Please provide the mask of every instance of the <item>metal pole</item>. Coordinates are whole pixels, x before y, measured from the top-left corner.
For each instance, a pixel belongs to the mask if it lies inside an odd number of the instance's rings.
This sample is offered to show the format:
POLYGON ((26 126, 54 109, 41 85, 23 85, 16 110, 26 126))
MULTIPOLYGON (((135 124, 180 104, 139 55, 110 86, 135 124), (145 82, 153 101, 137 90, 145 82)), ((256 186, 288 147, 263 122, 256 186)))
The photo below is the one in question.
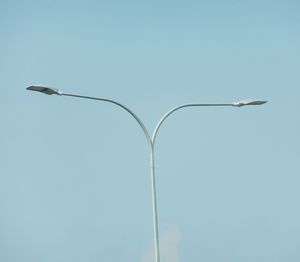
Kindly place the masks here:
POLYGON ((154 150, 154 146, 153 142, 151 143, 150 158, 151 180, 152 200, 153 227, 154 239, 155 262, 160 262, 160 256, 159 239, 158 220, 157 201, 156 197, 157 197, 156 189, 155 172, 155 165, 154 150))

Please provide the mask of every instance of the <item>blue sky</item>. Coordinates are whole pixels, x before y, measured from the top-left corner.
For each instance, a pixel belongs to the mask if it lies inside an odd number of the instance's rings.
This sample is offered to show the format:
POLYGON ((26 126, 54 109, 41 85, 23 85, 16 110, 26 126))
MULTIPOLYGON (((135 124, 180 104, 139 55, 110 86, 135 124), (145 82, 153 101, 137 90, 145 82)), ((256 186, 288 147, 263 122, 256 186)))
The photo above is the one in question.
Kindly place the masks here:
POLYGON ((299 124, 300 5, 297 1, 77 1, 0 1, 0 83, 0 113, 2 120, 0 137, 0 260, 8 262, 59 262, 102 261, 151 262, 152 226, 148 148, 143 134, 129 114, 111 105, 99 102, 31 93, 24 90, 30 84, 44 84, 59 88, 67 92, 114 99, 128 106, 138 114, 150 131, 164 113, 176 105, 192 102, 207 103, 230 102, 245 98, 260 98, 269 100, 268 104, 258 107, 230 108, 195 108, 178 111, 163 126, 158 136, 156 148, 159 225, 161 236, 162 261, 218 261, 295 262, 300 260, 299 159, 300 153, 299 124))

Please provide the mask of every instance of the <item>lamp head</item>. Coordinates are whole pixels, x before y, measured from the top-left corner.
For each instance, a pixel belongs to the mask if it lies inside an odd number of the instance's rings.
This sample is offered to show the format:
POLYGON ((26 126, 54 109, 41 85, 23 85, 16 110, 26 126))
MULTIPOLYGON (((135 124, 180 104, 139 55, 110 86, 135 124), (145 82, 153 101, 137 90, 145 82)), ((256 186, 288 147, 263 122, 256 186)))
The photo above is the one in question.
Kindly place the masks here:
POLYGON ((249 99, 245 99, 247 100, 243 100, 236 102, 233 103, 233 106, 239 107, 243 106, 252 105, 261 105, 267 103, 267 101, 265 100, 259 100, 249 99))
POLYGON ((55 95, 60 95, 64 94, 58 89, 45 86, 37 85, 33 85, 26 88, 28 90, 40 92, 48 95, 57 94, 55 95))

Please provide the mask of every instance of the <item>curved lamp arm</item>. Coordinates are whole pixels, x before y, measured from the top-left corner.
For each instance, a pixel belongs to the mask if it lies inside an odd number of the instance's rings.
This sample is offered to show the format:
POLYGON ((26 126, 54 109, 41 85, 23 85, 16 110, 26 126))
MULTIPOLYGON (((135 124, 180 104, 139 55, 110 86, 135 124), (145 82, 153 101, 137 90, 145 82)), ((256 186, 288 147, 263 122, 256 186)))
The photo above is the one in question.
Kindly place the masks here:
POLYGON ((140 119, 134 112, 124 105, 120 103, 113 100, 102 98, 86 96, 81 95, 71 94, 65 93, 58 89, 40 85, 33 85, 28 87, 27 86, 27 90, 35 91, 43 93, 49 95, 56 94, 56 95, 73 97, 86 99, 102 101, 111 103, 116 105, 122 108, 128 112, 138 123, 142 129, 150 146, 152 147, 152 143, 151 138, 147 129, 143 123, 140 119))
POLYGON ((152 143, 151 138, 147 129, 143 123, 140 119, 134 112, 124 105, 116 101, 108 99, 95 97, 85 96, 72 94, 64 93, 60 92, 62 93, 60 95, 86 99, 95 100, 97 100, 111 103, 116 105, 122 108, 128 112, 138 123, 142 129, 145 135, 150 146, 152 146, 152 143))
POLYGON ((239 107, 251 105, 261 105, 267 103, 267 100, 247 99, 243 100, 241 100, 236 102, 230 103, 200 103, 202 104, 197 103, 185 104, 178 106, 172 109, 163 116, 158 123, 153 133, 152 138, 153 147, 154 147, 157 134, 162 124, 171 114, 180 109, 187 107, 213 106, 214 107, 223 106, 221 107, 228 106, 239 107))
POLYGON ((155 141, 157 136, 157 134, 161 126, 166 119, 172 114, 176 111, 183 108, 190 107, 210 106, 236 106, 233 104, 226 103, 224 104, 184 104, 176 107, 167 112, 160 120, 155 128, 152 136, 152 140, 153 146, 155 145, 155 141))

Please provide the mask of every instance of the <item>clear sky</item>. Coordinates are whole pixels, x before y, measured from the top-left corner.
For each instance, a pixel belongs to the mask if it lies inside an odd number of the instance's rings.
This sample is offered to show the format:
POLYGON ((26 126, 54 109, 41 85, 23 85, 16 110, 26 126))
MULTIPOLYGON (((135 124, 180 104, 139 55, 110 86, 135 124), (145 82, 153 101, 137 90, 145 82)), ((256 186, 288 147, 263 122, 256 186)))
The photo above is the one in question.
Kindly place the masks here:
POLYGON ((0 141, 0 262, 94 262, 98 261, 119 262, 152 262, 152 223, 148 148, 142 132, 129 114, 110 104, 73 98, 43 95, 24 90, 30 84, 43 84, 59 88, 67 92, 114 99, 127 105, 140 116, 150 131, 165 112, 177 105, 190 102, 217 103, 230 102, 245 98, 267 99, 270 103, 257 107, 229 108, 193 108, 179 111, 170 118, 160 130, 156 146, 159 228, 161 236, 162 262, 189 262, 193 261, 226 262, 300 262, 300 212, 299 207, 300 189, 300 131, 299 114, 300 82, 299 78, 300 58, 300 2, 295 0, 209 1, 91 1, 49 1, 1 1, 0 6, 0 114, 1 118, 0 141))

